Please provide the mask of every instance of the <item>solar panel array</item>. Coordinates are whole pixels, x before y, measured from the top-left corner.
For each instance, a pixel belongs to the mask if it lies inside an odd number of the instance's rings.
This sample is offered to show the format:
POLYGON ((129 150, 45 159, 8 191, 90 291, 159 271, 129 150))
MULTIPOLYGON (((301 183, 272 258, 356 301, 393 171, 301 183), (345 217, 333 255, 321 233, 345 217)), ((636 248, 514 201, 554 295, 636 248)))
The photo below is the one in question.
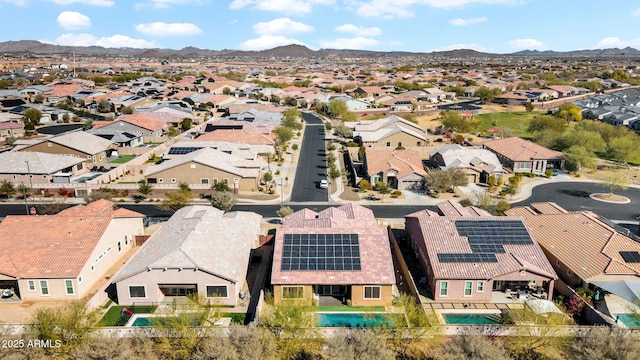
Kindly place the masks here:
POLYGON ((168 154, 171 155, 183 155, 202 149, 202 147, 171 147, 168 154))
POLYGON ((315 271, 319 270, 336 271, 342 271, 361 270, 361 264, 359 242, 358 234, 284 234, 283 253, 281 267, 281 271, 293 271, 308 270, 315 271))
POLYGON ((630 263, 640 263, 640 254, 636 251, 620 251, 619 253, 625 261, 625 262, 630 263))
POLYGON ((489 263, 494 263, 498 262, 497 258, 495 254, 506 253, 503 245, 521 245, 534 244, 527 230, 522 221, 518 220, 507 220, 503 221, 489 220, 455 220, 456 228, 459 234, 466 237, 470 246, 472 253, 443 253, 437 254, 439 261, 443 263, 451 263, 458 262, 462 263, 469 262, 478 263, 482 262, 489 263))

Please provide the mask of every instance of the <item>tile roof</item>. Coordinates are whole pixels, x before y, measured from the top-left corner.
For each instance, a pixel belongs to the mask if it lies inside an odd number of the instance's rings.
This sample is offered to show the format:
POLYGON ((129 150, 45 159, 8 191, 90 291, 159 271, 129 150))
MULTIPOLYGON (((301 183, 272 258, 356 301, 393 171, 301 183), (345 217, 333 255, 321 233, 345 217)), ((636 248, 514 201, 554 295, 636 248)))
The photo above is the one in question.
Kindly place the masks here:
POLYGON ((421 156, 417 150, 398 150, 376 149, 368 148, 366 151, 366 167, 370 175, 393 170, 397 172, 396 178, 400 179, 411 174, 417 174, 422 176, 426 176, 426 172, 423 167, 421 156))
POLYGON ((119 121, 123 121, 136 126, 152 131, 161 130, 166 127, 166 123, 151 117, 146 114, 141 114, 137 113, 137 114, 122 115, 114 119, 113 123, 119 121))
POLYGON ((261 162, 243 159, 220 151, 209 148, 205 148, 177 157, 164 161, 161 163, 148 166, 144 173, 145 177, 185 164, 192 162, 199 163, 206 166, 218 169, 247 178, 257 178, 260 170, 262 166, 261 162))
POLYGON ((619 251, 640 251, 640 243, 618 232, 613 228, 598 219, 593 213, 585 211, 579 212, 568 212, 554 203, 535 203, 528 207, 516 207, 506 211, 507 215, 517 215, 523 218, 533 238, 549 253, 559 260, 581 279, 586 281, 613 273, 634 278, 640 276, 640 263, 627 263, 620 255, 619 251))
POLYGON ((539 245, 534 241, 529 244, 506 244, 502 246, 507 253, 496 253, 497 262, 479 262, 475 263, 459 262, 443 262, 439 260, 438 254, 449 253, 472 253, 468 238, 459 234, 456 224, 456 220, 490 221, 494 222, 515 221, 523 221, 518 216, 496 217, 478 209, 466 212, 462 210, 460 205, 450 201, 438 204, 440 209, 445 211, 445 215, 439 217, 429 213, 418 212, 404 216, 407 222, 417 222, 430 264, 436 279, 492 279, 504 275, 524 270, 535 273, 550 279, 557 279, 556 274, 539 245))
POLYGON ((226 213, 210 206, 195 205, 185 207, 177 211, 155 234, 150 237, 136 254, 122 269, 114 278, 114 283, 145 271, 149 268, 180 268, 199 269, 234 282, 243 282, 248 266, 251 249, 257 244, 262 216, 251 212, 230 212, 226 213))
POLYGON ((37 152, 30 152, 12 151, 8 152, 0 153, 0 173, 5 174, 25 174, 29 173, 34 174, 53 174, 83 162, 86 160, 80 157, 66 155, 52 154, 37 152))
POLYGON ((257 144, 268 145, 272 145, 276 142, 274 136, 255 132, 248 131, 243 129, 221 129, 210 132, 204 133, 197 138, 198 141, 226 141, 236 143, 241 143, 259 145, 257 144))
POLYGON ((113 147, 114 143, 95 135, 82 131, 76 131, 49 138, 41 142, 52 142, 68 148, 76 150, 83 153, 92 155, 97 154, 113 147))
POLYGON ((115 203, 105 200, 90 205, 80 205, 66 210, 56 215, 9 215, 0 224, 0 273, 19 278, 34 278, 77 277, 114 217, 114 213, 111 209, 115 203))
POLYGON ((540 159, 563 159, 564 155, 561 153, 544 147, 527 140, 517 137, 509 137, 490 141, 483 143, 484 147, 504 156, 509 159, 516 161, 528 161, 540 159))
POLYGON ((248 160, 254 160, 261 161, 260 154, 269 154, 273 152, 273 147, 269 145, 253 145, 245 143, 238 143, 226 141, 201 141, 200 138, 193 140, 187 140, 179 141, 170 146, 168 150, 163 154, 163 158, 168 158, 182 155, 178 155, 170 154, 172 148, 204 148, 206 147, 221 151, 231 155, 236 156, 248 160))
POLYGON ((379 227, 372 211, 359 205, 351 203, 338 207, 333 207, 317 212, 307 209, 300 210, 284 218, 282 227, 277 229, 276 233, 271 283, 276 284, 333 284, 340 285, 363 284, 395 284, 395 277, 388 235, 386 229, 379 227), (359 234, 359 242, 361 270, 328 271, 285 271, 281 270, 284 234, 353 234, 359 234))
POLYGON ((396 133, 401 132, 407 133, 422 140, 426 141, 425 132, 421 127, 396 115, 391 115, 381 119, 373 120, 361 121, 355 125, 354 132, 354 136, 360 136, 363 142, 373 142, 378 141, 396 133))
POLYGON ((451 145, 448 145, 435 149, 428 155, 432 158, 439 153, 444 163, 439 165, 446 169, 449 168, 469 168, 487 171, 488 173, 505 172, 497 156, 492 152, 486 149, 474 149, 466 148, 460 145, 455 144, 451 145))

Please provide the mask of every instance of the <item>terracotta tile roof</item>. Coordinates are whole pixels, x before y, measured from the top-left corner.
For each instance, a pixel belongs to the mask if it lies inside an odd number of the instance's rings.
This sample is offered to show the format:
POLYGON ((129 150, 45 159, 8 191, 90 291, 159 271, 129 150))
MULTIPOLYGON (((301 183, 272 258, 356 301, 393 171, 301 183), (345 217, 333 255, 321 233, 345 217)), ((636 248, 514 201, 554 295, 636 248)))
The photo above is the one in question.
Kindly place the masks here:
POLYGON ((368 148, 366 151, 366 167, 370 175, 393 170, 397 172, 396 178, 400 179, 412 174, 417 174, 422 176, 426 176, 426 172, 423 167, 420 153, 416 150, 396 150, 376 149, 368 148))
MULTIPOLYGON (((540 246, 534 241, 530 244, 506 244, 502 246, 506 252, 495 254, 498 261, 493 263, 487 262, 470 263, 462 262, 440 262, 437 254, 454 253, 472 253, 468 238, 459 234, 456 224, 456 220, 491 221, 523 221, 517 217, 496 217, 486 214, 468 217, 473 213, 480 213, 476 210, 464 214, 459 208, 456 215, 448 215, 436 217, 422 211, 405 216, 407 223, 417 223, 421 236, 413 235, 417 239, 425 239, 423 246, 436 279, 490 279, 524 270, 535 273, 550 279, 556 279, 557 275, 549 263, 540 246)), ((458 208, 450 201, 439 204, 439 209, 458 208)))
POLYGON ((614 229, 600 220, 593 214, 589 212, 568 212, 553 203, 537 203, 525 208, 519 207, 507 210, 506 214, 510 216, 515 215, 522 216, 533 238, 544 248, 546 252, 553 255, 582 280, 587 281, 611 273, 628 275, 635 278, 640 275, 640 263, 628 263, 620 256, 620 251, 640 251, 640 244, 632 239, 619 233, 614 229), (542 213, 536 210, 547 210, 555 207, 555 211, 542 213))
POLYGON ((499 139, 483 143, 483 146, 511 160, 518 161, 529 161, 539 159, 560 159, 564 158, 563 154, 561 153, 544 147, 527 140, 517 137, 508 137, 510 138, 499 139))
POLYGON ((320 212, 316 212, 308 209, 303 209, 284 218, 283 226, 276 231, 271 283, 276 284, 296 284, 300 285, 323 284, 347 285, 356 284, 392 284, 396 282, 387 231, 383 228, 379 227, 372 211, 359 205, 351 203, 338 207, 328 208, 320 212), (329 271, 285 271, 281 270, 283 251, 284 234, 351 234, 358 233, 360 253, 361 270, 329 271))
POLYGON ((150 113, 146 113, 144 114, 136 114, 122 115, 116 118, 113 122, 119 121, 123 121, 136 126, 152 131, 160 130, 166 128, 166 123, 158 120, 147 115, 150 113))

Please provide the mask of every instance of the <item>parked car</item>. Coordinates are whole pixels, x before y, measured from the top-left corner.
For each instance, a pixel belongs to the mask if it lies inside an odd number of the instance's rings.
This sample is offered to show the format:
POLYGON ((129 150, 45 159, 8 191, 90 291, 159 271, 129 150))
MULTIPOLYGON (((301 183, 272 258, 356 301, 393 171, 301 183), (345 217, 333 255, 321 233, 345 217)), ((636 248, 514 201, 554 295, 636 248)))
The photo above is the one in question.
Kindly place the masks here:
POLYGON ((328 180, 324 179, 320 181, 319 186, 322 189, 328 189, 329 185, 329 184, 328 180))

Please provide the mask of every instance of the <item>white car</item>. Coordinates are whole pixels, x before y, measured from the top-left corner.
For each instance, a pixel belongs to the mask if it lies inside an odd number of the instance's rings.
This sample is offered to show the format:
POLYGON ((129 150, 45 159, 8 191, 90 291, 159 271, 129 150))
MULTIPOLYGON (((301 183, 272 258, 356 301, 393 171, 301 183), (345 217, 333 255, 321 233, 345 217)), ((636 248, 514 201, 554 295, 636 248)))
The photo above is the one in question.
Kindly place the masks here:
POLYGON ((328 189, 329 185, 329 184, 328 180, 324 179, 320 181, 319 186, 322 189, 328 189))

